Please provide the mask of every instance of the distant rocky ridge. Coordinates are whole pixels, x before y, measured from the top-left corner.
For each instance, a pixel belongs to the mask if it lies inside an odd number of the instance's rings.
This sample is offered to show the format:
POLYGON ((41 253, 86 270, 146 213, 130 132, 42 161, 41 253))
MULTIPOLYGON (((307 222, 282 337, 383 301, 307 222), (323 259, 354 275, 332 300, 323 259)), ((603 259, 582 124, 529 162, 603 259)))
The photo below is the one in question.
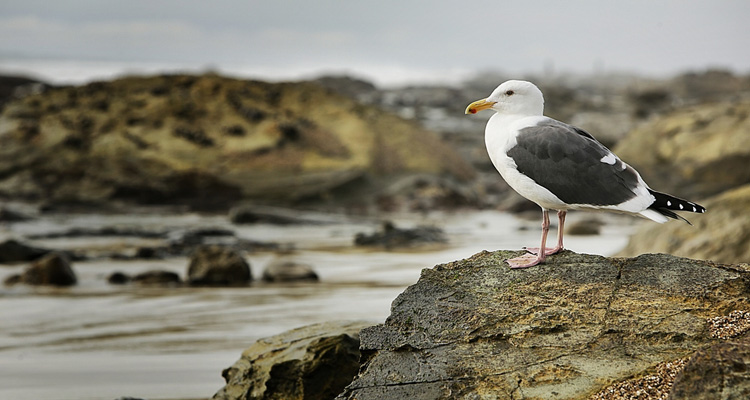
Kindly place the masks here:
POLYGON ((720 262, 750 262, 750 248, 747 244, 750 239, 750 189, 750 100, 736 100, 703 104, 683 108, 653 119, 634 130, 618 144, 615 152, 638 170, 652 188, 695 201, 707 207, 706 214, 687 216, 694 226, 679 223, 657 224, 645 224, 633 236, 621 255, 632 256, 646 252, 664 252, 686 257, 708 259, 720 262))
POLYGON ((430 174, 444 179, 465 182, 472 179, 474 171, 458 154, 425 129, 374 107, 362 105, 347 97, 335 94, 317 84, 306 82, 276 84, 232 79, 208 74, 199 76, 184 75, 124 78, 109 82, 97 82, 78 87, 54 88, 7 103, 0 117, 0 195, 8 197, 91 203, 99 203, 117 199, 145 203, 180 203, 225 206, 240 199, 287 201, 322 197, 353 183, 357 193, 342 194, 376 197, 378 190, 400 177, 415 173, 430 174))
POLYGON ((555 76, 515 76, 487 71, 459 85, 406 86, 399 88, 380 88, 369 82, 346 76, 326 76, 310 82, 270 83, 224 78, 217 75, 133 77, 75 87, 52 87, 26 78, 6 77, 0 80, 0 151, 0 196, 94 205, 115 200, 144 203, 185 203, 196 206, 225 208, 239 199, 298 204, 312 199, 387 208, 409 201, 408 208, 515 205, 519 200, 495 172, 484 149, 483 132, 486 116, 464 116, 465 104, 488 94, 499 82, 511 78, 532 79, 544 89, 547 115, 587 128, 604 144, 613 146, 629 132, 651 118, 687 106, 719 101, 735 102, 750 98, 750 78, 715 69, 664 79, 650 79, 631 75, 555 76), (416 200, 426 191, 409 188, 408 181, 441 192, 438 199, 416 200))
POLYGON ((622 158, 636 168, 652 187, 678 195, 697 199, 709 197, 750 182, 750 105, 750 101, 727 101, 686 107, 653 119, 627 135, 614 150, 622 158))
MULTIPOLYGON (((604 144, 613 148, 634 130, 654 131, 654 119, 667 115, 681 115, 689 126, 692 113, 704 114, 699 119, 710 121, 712 117, 706 118, 707 114, 716 115, 724 112, 722 107, 713 104, 739 104, 750 101, 750 75, 736 75, 726 70, 710 69, 705 71, 689 72, 670 78, 657 79, 624 74, 613 74, 578 76, 516 76, 494 72, 484 72, 459 85, 427 85, 392 88, 380 88, 352 77, 323 77, 317 82, 335 91, 352 97, 363 103, 375 105, 416 121, 439 134, 480 172, 477 181, 485 204, 500 205, 504 208, 518 209, 523 200, 512 191, 498 177, 486 154, 483 135, 485 123, 490 114, 470 116, 464 115, 464 108, 469 102, 485 97, 500 83, 508 79, 526 79, 535 82, 545 94, 545 114, 580 127, 588 131, 604 144)), ((716 134, 714 142, 731 143, 722 128, 743 115, 745 106, 738 106, 737 115, 721 117, 723 122, 712 124, 703 131, 716 134)), ((654 151, 646 146, 639 146, 621 155, 625 161, 645 159, 654 151)), ((667 174, 662 174, 662 179, 645 179, 658 189, 660 182, 670 179, 667 174)), ((657 149, 661 152, 675 143, 666 142, 657 149)), ((656 133, 651 140, 663 140, 665 135, 656 133)), ((685 184, 683 177, 669 186, 676 186, 685 184)), ((670 162, 660 157, 660 163, 667 168, 670 162)), ((684 170, 690 167, 689 163, 678 167, 684 170)), ((692 143, 682 141, 682 148, 692 143)), ((685 132, 692 129, 683 129, 682 138, 686 137, 685 132)), ((687 160, 675 160, 680 164, 687 160)))

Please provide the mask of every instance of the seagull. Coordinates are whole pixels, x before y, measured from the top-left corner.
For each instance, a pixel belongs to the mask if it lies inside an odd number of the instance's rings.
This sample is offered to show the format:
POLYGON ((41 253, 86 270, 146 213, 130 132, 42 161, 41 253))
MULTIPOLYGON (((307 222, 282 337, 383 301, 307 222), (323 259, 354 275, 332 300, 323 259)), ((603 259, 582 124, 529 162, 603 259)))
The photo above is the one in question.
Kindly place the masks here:
POLYGON ((543 115, 544 99, 541 90, 530 81, 510 80, 499 85, 487 98, 475 101, 467 106, 464 114, 475 114, 483 109, 496 111, 487 123, 485 131, 485 144, 492 163, 508 185, 521 195, 540 206, 543 214, 541 244, 540 248, 524 248, 528 253, 506 261, 511 268, 527 268, 544 262, 546 257, 563 251, 563 231, 567 210, 600 210, 631 214, 662 223, 671 218, 689 222, 674 211, 705 212, 705 208, 697 204, 650 189, 636 170, 623 161, 586 131, 543 115), (556 247, 546 248, 546 241, 550 226, 548 210, 556 210, 559 221, 556 247))

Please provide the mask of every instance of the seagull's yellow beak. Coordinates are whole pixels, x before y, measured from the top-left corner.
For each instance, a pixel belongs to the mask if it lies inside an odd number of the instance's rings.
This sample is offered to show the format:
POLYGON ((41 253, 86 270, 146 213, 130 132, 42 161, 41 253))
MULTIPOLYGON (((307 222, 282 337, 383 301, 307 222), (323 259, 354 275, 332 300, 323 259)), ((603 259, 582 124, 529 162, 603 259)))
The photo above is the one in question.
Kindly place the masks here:
POLYGON ((464 114, 475 114, 480 111, 491 108, 497 102, 488 101, 486 99, 482 99, 471 103, 467 107, 464 114))

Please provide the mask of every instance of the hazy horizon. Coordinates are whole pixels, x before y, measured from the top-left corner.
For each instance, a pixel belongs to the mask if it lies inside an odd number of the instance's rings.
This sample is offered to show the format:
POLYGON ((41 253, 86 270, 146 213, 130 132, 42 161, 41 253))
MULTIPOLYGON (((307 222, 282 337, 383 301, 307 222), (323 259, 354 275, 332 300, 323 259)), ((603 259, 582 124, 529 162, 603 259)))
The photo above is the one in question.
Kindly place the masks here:
POLYGON ((0 73, 28 71, 49 81, 73 83, 85 76, 101 79, 130 72, 141 73, 212 70, 232 75, 271 80, 307 78, 324 74, 347 74, 383 85, 432 81, 456 82, 482 71, 499 71, 510 74, 599 74, 622 73, 661 77, 713 68, 727 69, 740 74, 750 73, 750 41, 745 20, 750 13, 750 3, 742 1, 599 2, 590 0, 567 3, 537 1, 470 4, 424 2, 415 0, 394 2, 347 2, 332 0, 302 3, 291 1, 262 2, 221 0, 209 3, 194 1, 112 1, 70 0, 51 3, 37 0, 7 0, 0 4, 0 73))

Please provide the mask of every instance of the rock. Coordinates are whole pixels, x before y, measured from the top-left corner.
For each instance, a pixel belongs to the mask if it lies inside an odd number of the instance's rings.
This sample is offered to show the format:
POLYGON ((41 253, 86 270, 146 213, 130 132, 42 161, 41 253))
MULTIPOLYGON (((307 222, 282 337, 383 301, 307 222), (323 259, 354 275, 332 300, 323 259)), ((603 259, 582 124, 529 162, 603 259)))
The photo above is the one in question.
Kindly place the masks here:
POLYGON ((355 234, 354 244, 358 246, 382 246, 389 249, 400 247, 406 247, 423 244, 440 243, 446 243, 447 239, 441 228, 422 226, 410 229, 397 228, 392 222, 387 221, 383 223, 381 231, 369 235, 362 233, 355 234))
POLYGON ((679 256, 711 260, 724 263, 738 263, 750 261, 750 217, 747 212, 750 208, 750 185, 746 185, 708 199, 701 204, 707 207, 706 214, 684 214, 694 225, 677 222, 661 224, 645 223, 632 235, 627 246, 618 254, 622 256, 631 256, 648 252, 664 252, 679 256))
POLYGON ((0 263, 9 263, 33 261, 51 252, 51 250, 29 246, 16 240, 10 239, 0 243, 0 263))
POLYGON ((688 107, 655 119, 636 129, 623 139, 614 150, 622 160, 636 168, 652 188, 688 199, 699 200, 738 186, 750 183, 750 139, 750 101, 740 102, 725 102, 688 107))
POLYGON ((468 186, 447 178, 424 175, 415 175, 395 180, 378 198, 378 205, 385 211, 421 211, 445 209, 452 210, 463 207, 469 207, 474 208, 478 207, 480 202, 478 194, 468 186))
POLYGON ((4 279, 3 284, 7 286, 12 286, 18 284, 22 282, 22 279, 21 274, 12 274, 4 279))
POLYGON ((359 330, 371 324, 360 322, 328 322, 320 324, 310 325, 257 341, 242 353, 242 357, 222 373, 227 384, 213 396, 213 400, 253 400, 268 399, 303 400, 331 399, 341 392, 359 370, 359 330))
POLYGON ((600 235, 602 225, 604 225, 602 221, 594 218, 587 218, 576 221, 570 223, 565 226, 565 233, 569 235, 600 235))
POLYGON ((279 225, 312 224, 331 222, 307 217, 302 213, 294 210, 274 207, 254 205, 241 205, 231 209, 229 215, 230 221, 235 224, 250 224, 261 223, 279 225))
POLYGON ((147 230, 136 228, 105 227, 101 228, 83 228, 78 227, 63 231, 28 235, 27 237, 33 239, 45 239, 68 238, 93 237, 131 237, 150 238, 154 239, 166 237, 166 232, 147 230))
POLYGON ((33 285, 70 286, 77 284, 77 279, 75 274, 72 269, 69 258, 66 254, 58 252, 52 252, 33 262, 21 275, 21 282, 26 284, 33 285))
POLYGON ((453 148, 442 143, 436 134, 377 107, 364 105, 312 82, 269 83, 226 78, 211 73, 199 76, 177 75, 123 78, 111 81, 56 88, 9 102, 0 114, 0 196, 70 202, 104 204, 115 200, 148 204, 185 204, 197 209, 227 209, 241 199, 286 203, 324 197, 358 180, 369 182, 368 190, 378 192, 391 177, 413 174, 447 175, 465 183, 474 177, 474 170, 453 148))
POLYGON ((205 285, 230 286, 247 284, 252 280, 252 276, 250 266, 238 252, 230 248, 216 245, 199 246, 191 256, 188 271, 188 279, 189 284, 198 286, 205 285))
POLYGON ((172 240, 172 242, 175 246, 188 248, 205 244, 214 244, 212 243, 207 243, 211 240, 224 239, 231 239, 227 241, 231 241, 234 240, 236 236, 234 231, 222 228, 197 228, 179 232, 177 234, 177 238, 172 240))
POLYGON ((290 261, 278 261, 270 263, 264 270, 262 277, 263 280, 269 282, 281 282, 304 281, 313 281, 317 282, 319 278, 317 274, 310 265, 297 263, 290 261))
POLYGON ((144 247, 138 247, 132 258, 139 259, 163 259, 170 255, 168 249, 163 247, 144 247))
POLYGON ((695 400, 734 399, 738 400, 750 398, 750 341, 747 337, 745 340, 726 343, 719 343, 697 351, 690 359, 683 370, 676 378, 669 396, 673 400, 695 400))
POLYGON ((377 90, 376 86, 371 82, 349 76, 335 76, 330 75, 326 76, 321 76, 314 81, 326 88, 342 95, 356 99, 371 93, 377 90))
POLYGON ((131 278, 132 282, 144 285, 180 285, 182 282, 178 274, 170 271, 153 270, 137 274, 131 278))
POLYGON ((49 85, 32 78, 21 76, 16 76, 2 75, 0 78, 0 111, 4 107, 6 103, 12 100, 21 98, 31 94, 42 92, 50 87, 49 85))
POLYGON ((131 281, 131 277, 124 273, 117 271, 115 271, 109 275, 107 279, 108 283, 116 285, 121 285, 129 283, 131 281))
POLYGON ((167 247, 155 249, 157 256, 165 253, 168 255, 189 255, 197 248, 204 245, 219 245, 241 251, 270 250, 275 250, 283 247, 277 243, 269 242, 255 241, 237 237, 233 230, 222 228, 200 228, 174 232, 170 234, 167 247))
POLYGON ((502 260, 516 256, 519 252, 500 251, 479 253, 469 258, 423 270, 419 281, 407 289, 393 301, 390 315, 383 324, 361 330, 362 367, 356 378, 338 398, 363 400, 389 398, 430 399, 508 398, 519 399, 585 399, 613 383, 646 374, 659 363, 684 357, 705 346, 719 342, 709 334, 708 319, 725 314, 730 310, 750 308, 750 272, 741 266, 723 265, 660 254, 648 254, 628 259, 578 254, 567 251, 549 258, 546 265, 522 270, 510 270, 502 260))

